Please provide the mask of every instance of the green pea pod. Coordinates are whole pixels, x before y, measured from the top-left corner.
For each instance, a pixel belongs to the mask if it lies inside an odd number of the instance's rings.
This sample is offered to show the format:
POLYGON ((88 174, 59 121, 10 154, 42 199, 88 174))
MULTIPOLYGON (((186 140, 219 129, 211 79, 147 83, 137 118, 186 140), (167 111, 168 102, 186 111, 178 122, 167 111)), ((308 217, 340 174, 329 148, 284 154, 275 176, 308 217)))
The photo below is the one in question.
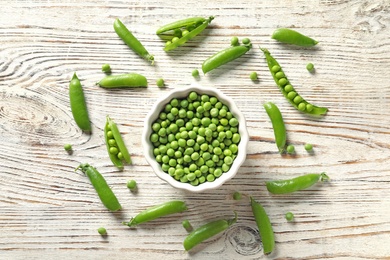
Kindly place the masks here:
POLYGON ((305 113, 315 115, 322 115, 326 113, 328 109, 324 107, 319 107, 312 104, 308 102, 299 95, 298 94, 292 85, 290 85, 288 80, 278 62, 273 58, 268 50, 263 48, 259 48, 264 52, 265 56, 270 72, 279 88, 282 93, 290 103, 294 107, 298 110, 305 113))
POLYGON ((107 149, 110 159, 114 165, 120 169, 123 169, 123 160, 126 162, 131 164, 131 158, 127 148, 124 143, 120 133, 116 124, 109 116, 107 116, 106 123, 104 131, 105 140, 107 149), (111 134, 108 133, 111 132, 111 134))
POLYGON ((234 212, 235 216, 233 219, 228 220, 222 219, 213 221, 206 224, 196 229, 189 234, 185 239, 183 243, 183 245, 186 251, 188 251, 205 240, 210 238, 222 232, 237 221, 237 214, 238 213, 234 212))
POLYGON ((140 56, 151 63, 153 66, 154 60, 154 56, 149 54, 149 53, 139 40, 133 35, 119 19, 116 19, 113 26, 115 31, 122 40, 135 52, 140 56))
POLYGON ((107 88, 130 88, 147 87, 147 80, 143 75, 135 73, 127 73, 129 74, 111 75, 105 77, 97 83, 100 87, 107 88))
POLYGON ((104 206, 111 211, 116 211, 121 209, 121 206, 117 198, 111 189, 102 175, 95 168, 88 164, 80 164, 76 169, 76 170, 81 169, 82 172, 87 175, 91 182, 104 206))
POLYGON ((318 41, 315 40, 296 31, 291 29, 285 28, 280 28, 276 30, 272 33, 272 38, 280 42, 285 43, 291 44, 299 46, 309 47, 318 44, 318 41))
POLYGON ((215 54, 204 61, 202 65, 202 70, 204 74, 223 65, 240 57, 250 50, 252 46, 250 43, 246 45, 237 46, 233 46, 223 50, 215 54))
POLYGON ((173 22, 160 27, 156 32, 157 35, 161 34, 165 32, 189 26, 203 23, 208 20, 202 17, 192 17, 190 18, 189 18, 173 22))
POLYGON ((301 190, 306 189, 312 186, 316 183, 320 181, 326 181, 330 179, 325 173, 316 174, 314 173, 310 173, 312 174, 307 174, 302 176, 296 177, 292 179, 284 180, 267 181, 266 186, 268 191, 274 194, 285 194, 290 193, 301 190))
POLYGON ((280 153, 283 153, 285 148, 286 142, 286 130, 282 115, 279 109, 274 103, 270 102, 267 102, 263 105, 268 115, 271 120, 274 132, 275 140, 275 141, 280 153))
POLYGON ((209 19, 207 19, 200 25, 190 32, 184 36, 183 36, 176 41, 173 42, 165 46, 164 51, 169 51, 175 49, 180 46, 187 42, 189 40, 193 38, 203 31, 214 18, 215 17, 209 17, 209 19))
POLYGON ((73 117, 75 121, 79 128, 85 131, 91 131, 91 125, 86 104, 84 93, 80 82, 75 72, 70 82, 69 89, 70 104, 73 117))
POLYGON ((143 211, 138 214, 128 222, 123 222, 123 224, 132 227, 164 216, 185 211, 187 208, 185 202, 176 200, 178 201, 169 201, 165 203, 151 207, 143 211))
POLYGON ((274 250, 275 244, 274 234, 272 226, 268 216, 265 210, 260 203, 256 202, 252 197, 250 197, 252 210, 259 232, 263 246, 264 254, 269 254, 274 250))

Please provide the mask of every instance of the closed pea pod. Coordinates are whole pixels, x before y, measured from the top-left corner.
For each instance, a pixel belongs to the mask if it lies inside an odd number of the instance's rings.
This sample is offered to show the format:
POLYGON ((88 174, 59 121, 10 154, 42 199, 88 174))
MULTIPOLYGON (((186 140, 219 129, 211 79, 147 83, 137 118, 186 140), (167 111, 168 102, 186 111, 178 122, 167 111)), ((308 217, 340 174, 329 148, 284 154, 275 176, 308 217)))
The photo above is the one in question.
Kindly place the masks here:
POLYGON ((185 239, 183 243, 183 245, 186 251, 190 250, 194 247, 207 239, 208 239, 226 230, 226 229, 237 221, 237 214, 238 213, 234 212, 235 216, 233 219, 228 220, 222 219, 213 221, 206 224, 196 229, 189 234, 185 239))
POLYGON ((233 46, 223 50, 215 54, 204 61, 202 65, 202 70, 206 75, 206 73, 223 65, 240 57, 246 53, 250 50, 252 46, 251 43, 246 44, 248 45, 233 46))
POLYGON ((275 244, 274 234, 272 226, 268 216, 265 210, 260 203, 256 202, 252 197, 250 197, 252 210, 259 232, 262 241, 264 253, 269 254, 274 250, 275 244))
POLYGON ((70 104, 73 117, 75 121, 79 128, 85 131, 91 131, 91 124, 90 122, 87 108, 84 93, 81 84, 76 74, 75 72, 70 82, 69 89, 70 104))
POLYGON ((275 74, 282 75, 278 72, 283 72, 283 76, 285 74, 276 59, 272 57, 270 53, 267 49, 261 48, 265 56, 270 72, 273 77, 275 82, 284 96, 290 103, 294 107, 298 110, 305 113, 313 115, 322 115, 326 113, 328 109, 324 107, 319 107, 309 103, 304 98, 300 96, 299 103, 294 103, 294 98, 298 95, 296 91, 285 76, 279 79, 275 74))
POLYGON ((154 57, 148 53, 148 52, 142 44, 126 27, 119 19, 116 19, 113 26, 115 31, 122 40, 135 52, 140 56, 151 63, 153 65, 154 61, 154 57))
POLYGON ((301 46, 307 47, 317 45, 318 43, 319 42, 313 39, 294 30, 286 28, 280 28, 276 30, 272 33, 272 38, 280 42, 301 46))
POLYGON ((143 75, 135 73, 126 73, 128 74, 110 75, 105 77, 96 84, 100 86, 100 87, 107 88, 130 88, 147 87, 147 80, 143 75))
POLYGON ((115 122, 108 116, 106 118, 106 123, 104 131, 105 140, 108 153, 111 160, 114 165, 120 169, 124 168, 123 167, 123 161, 128 162, 126 163, 131 163, 131 158, 127 148, 124 143, 118 128, 115 122))
POLYGON ((329 177, 324 173, 317 174, 315 173, 310 173, 312 174, 307 174, 297 177, 291 179, 283 180, 268 181, 266 182, 266 186, 268 191, 274 194, 285 194, 290 193, 301 190, 306 189, 312 186, 316 183, 320 181, 325 181, 329 180, 329 177))
POLYGON ((81 169, 82 172, 87 175, 91 182, 104 206, 111 211, 116 211, 121 209, 121 206, 117 198, 111 189, 102 175, 95 168, 88 164, 80 164, 76 169, 76 170, 81 169))
POLYGON ((275 139, 275 141, 280 153, 281 153, 285 150, 286 140, 286 130, 282 115, 279 109, 274 103, 270 102, 267 102, 263 105, 271 121, 273 127, 275 139))
POLYGON ((175 200, 173 201, 169 201, 162 204, 151 207, 143 211, 138 214, 128 222, 123 222, 123 224, 132 227, 164 216, 185 211, 187 207, 184 201, 175 200))

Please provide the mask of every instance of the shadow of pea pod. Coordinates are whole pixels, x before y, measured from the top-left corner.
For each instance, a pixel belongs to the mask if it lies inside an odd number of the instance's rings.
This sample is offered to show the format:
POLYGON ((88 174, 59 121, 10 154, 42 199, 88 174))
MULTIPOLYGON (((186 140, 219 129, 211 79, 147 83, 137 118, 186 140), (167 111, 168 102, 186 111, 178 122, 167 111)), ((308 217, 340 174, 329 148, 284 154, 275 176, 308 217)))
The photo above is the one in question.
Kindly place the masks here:
POLYGON ((260 238, 257 230, 249 226, 241 225, 236 225, 230 228, 226 236, 226 240, 228 241, 236 252, 242 256, 252 256, 258 254, 262 254, 262 246, 260 238))

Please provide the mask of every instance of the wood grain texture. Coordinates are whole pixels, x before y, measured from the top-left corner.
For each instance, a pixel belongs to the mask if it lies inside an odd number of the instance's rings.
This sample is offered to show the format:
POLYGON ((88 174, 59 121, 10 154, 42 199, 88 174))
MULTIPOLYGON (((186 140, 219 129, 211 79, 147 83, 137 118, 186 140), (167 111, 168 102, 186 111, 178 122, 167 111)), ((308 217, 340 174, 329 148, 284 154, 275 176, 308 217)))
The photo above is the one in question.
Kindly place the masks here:
POLYGON ((188 1, 172 2, 155 0, 139 1, 17 1, 3 0, 1 5, 0 34, 0 135, 2 146, 0 150, 0 224, 2 231, 0 238, 0 259, 267 259, 390 259, 390 79, 388 71, 390 64, 390 3, 386 0, 364 1, 331 0, 303 1, 188 1), (174 189, 156 177, 144 158, 141 140, 144 118, 158 98, 173 89, 187 86, 196 81, 190 74, 210 55, 228 46, 233 35, 251 38, 254 47, 248 54, 200 78, 199 84, 217 88, 234 99, 238 107, 245 115, 250 136, 247 160, 233 179, 217 190, 196 194, 174 189), (276 88, 259 46, 268 48, 281 65, 296 89, 310 102, 330 108, 328 114, 320 119, 306 116, 293 109, 276 88), (203 33, 175 51, 166 54, 162 49, 164 44, 154 33, 159 26, 185 17, 214 15, 215 19, 203 33), (239 221, 228 230, 204 243, 188 254, 181 244, 187 234, 181 225, 182 220, 189 219, 195 227, 215 219, 232 217, 234 209, 239 213, 239 221), (115 120, 130 151, 134 164, 121 172, 110 163, 104 143, 103 130, 107 113, 115 120), (276 251, 269 256, 263 256, 261 243, 248 200, 233 201, 232 194, 236 190, 261 202, 270 216, 275 231, 276 251), (332 180, 298 193, 276 196, 268 193, 264 184, 265 180, 289 178, 305 173, 326 171, 332 180), (73 171, 82 162, 91 163, 103 174, 123 205, 123 211, 116 213, 107 212, 86 177, 73 171), (171 199, 184 199, 189 206, 188 212, 171 216, 131 229, 120 224, 147 207, 171 199), (74 70, 78 73, 84 88, 93 128, 91 135, 82 133, 73 120, 69 105, 68 85, 74 70), (140 90, 105 90, 94 85, 105 75, 100 71, 102 63, 110 63, 114 73, 139 72, 148 78, 149 88, 140 90), (297 153, 293 156, 280 156, 274 143, 271 122, 262 107, 264 101, 272 101, 278 105, 283 115, 288 133, 288 142, 295 145, 297 153), (151 66, 131 51, 115 34, 112 24, 118 16, 156 58, 156 66, 151 66), (275 42, 270 37, 274 29, 279 27, 295 28, 321 42, 315 49, 292 47, 275 42), (125 184, 131 177, 137 180, 139 188, 137 194, 130 193, 125 184), (308 154, 302 147, 307 141, 314 145, 314 154, 308 154), (248 78, 251 71, 258 71, 260 80, 255 84, 248 78), (309 61, 315 64, 316 72, 310 75, 304 68, 309 61), (288 211, 295 213, 295 221, 289 224, 283 216, 288 211), (167 89, 159 89, 154 82, 161 77, 165 79, 167 89), (107 227, 108 237, 102 237, 96 232, 99 226, 107 227), (62 149, 65 142, 73 145, 73 154, 69 155, 62 149))

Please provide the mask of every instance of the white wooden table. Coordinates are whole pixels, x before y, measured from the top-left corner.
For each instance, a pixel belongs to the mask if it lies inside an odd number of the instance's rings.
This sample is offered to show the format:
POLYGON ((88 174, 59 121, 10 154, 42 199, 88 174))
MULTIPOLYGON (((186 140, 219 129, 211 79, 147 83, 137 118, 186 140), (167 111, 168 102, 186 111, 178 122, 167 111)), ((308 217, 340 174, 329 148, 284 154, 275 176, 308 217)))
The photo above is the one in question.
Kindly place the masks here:
POLYGON ((160 1, 20 1, 2 0, 0 24, 0 202, 0 259, 321 259, 390 259, 390 95, 390 4, 389 0, 359 1, 318 0, 314 1, 160 1), (158 98, 174 89, 189 85, 196 80, 190 75, 208 56, 229 46, 231 36, 250 37, 254 47, 247 55, 201 78, 198 83, 221 91, 233 98, 246 117, 250 139, 247 159, 235 177, 219 189, 196 194, 175 189, 157 178, 143 156, 141 141, 144 118, 158 98), (258 46, 268 48, 281 64, 290 80, 304 97, 315 104, 328 107, 329 113, 320 119, 313 119, 293 109, 275 85, 258 46), (215 15, 215 20, 202 34, 175 51, 166 54, 162 49, 164 44, 154 33, 159 26, 186 17, 215 15), (183 249, 182 242, 187 234, 180 223, 188 218, 195 227, 216 219, 232 217, 234 209, 238 212, 239 220, 231 228, 188 253, 183 249), (107 155, 103 135, 103 129, 107 113, 117 122, 134 162, 121 173, 112 165, 107 155), (270 256, 264 256, 248 200, 233 201, 232 194, 236 190, 261 202, 270 216, 275 233, 276 249, 270 256), (273 196, 267 192, 263 181, 294 177, 306 173, 326 171, 332 181, 290 195, 273 196), (104 208, 87 178, 73 169, 83 162, 91 163, 104 175, 123 205, 123 211, 112 214, 104 208), (83 134, 73 120, 69 105, 68 87, 71 76, 76 71, 83 84, 93 127, 92 135, 83 134), (188 212, 153 221, 132 230, 120 224, 146 208, 172 199, 184 199, 189 206, 188 212), (94 84, 104 76, 100 69, 103 63, 110 63, 114 73, 139 72, 148 78, 149 88, 140 90, 104 90, 94 84), (262 106, 264 101, 273 101, 281 109, 288 132, 288 142, 296 146, 296 156, 282 156, 277 152, 270 121, 262 106), (112 24, 118 16, 156 58, 156 66, 151 66, 132 52, 115 34, 112 24), (318 40, 320 44, 313 49, 293 47, 275 42, 269 37, 277 27, 294 28, 318 40), (130 178, 137 180, 139 189, 137 194, 130 193, 125 184, 130 178), (260 81, 254 84, 248 77, 251 71, 258 71, 260 81), (315 154, 308 154, 302 147, 307 142, 313 143, 315 154), (304 68, 309 61, 315 64, 316 72, 310 75, 304 68), (73 144, 74 153, 70 156, 62 149, 65 143, 73 144), (168 88, 160 89, 154 84, 161 77, 165 79, 168 88), (295 213, 295 222, 286 222, 284 214, 288 211, 295 213), (101 237, 96 231, 99 226, 107 227, 108 237, 101 237))

